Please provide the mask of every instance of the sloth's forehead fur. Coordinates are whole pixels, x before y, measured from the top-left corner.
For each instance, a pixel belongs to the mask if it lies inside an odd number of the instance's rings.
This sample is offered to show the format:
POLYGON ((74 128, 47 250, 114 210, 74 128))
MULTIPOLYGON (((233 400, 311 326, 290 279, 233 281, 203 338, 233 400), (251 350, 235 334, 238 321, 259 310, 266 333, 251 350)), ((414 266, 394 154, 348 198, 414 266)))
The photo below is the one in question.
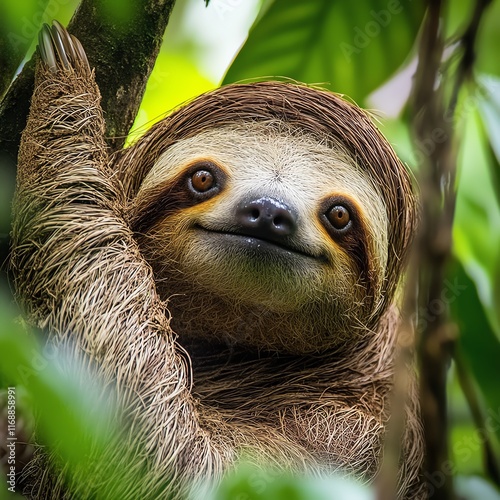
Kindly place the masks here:
POLYGON ((325 234, 318 220, 318 211, 322 201, 330 197, 339 195, 347 197, 355 203, 363 219, 372 248, 372 254, 377 260, 376 267, 384 274, 387 258, 387 236, 388 216, 382 197, 365 172, 358 168, 354 160, 341 146, 322 143, 312 136, 276 123, 243 123, 204 131, 196 136, 180 140, 169 147, 158 159, 142 183, 137 196, 139 200, 144 193, 179 176, 198 160, 210 160, 220 166, 228 175, 227 183, 224 189, 199 216, 207 222, 229 223, 235 203, 251 195, 273 197, 288 205, 293 206, 299 216, 299 237, 313 247, 320 248, 325 245, 325 234))

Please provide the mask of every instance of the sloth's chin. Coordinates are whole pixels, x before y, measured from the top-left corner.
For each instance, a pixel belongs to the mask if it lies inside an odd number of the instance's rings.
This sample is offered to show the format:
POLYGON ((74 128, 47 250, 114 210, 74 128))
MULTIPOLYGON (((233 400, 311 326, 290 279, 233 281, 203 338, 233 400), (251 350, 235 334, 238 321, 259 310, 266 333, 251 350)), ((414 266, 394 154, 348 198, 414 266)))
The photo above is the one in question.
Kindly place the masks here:
POLYGON ((183 279, 188 281, 200 295, 212 294, 227 302, 243 305, 257 306, 274 313, 289 313, 310 303, 312 299, 326 296, 328 270, 323 259, 252 236, 199 230, 191 234, 190 244, 184 247, 189 250, 177 259, 175 265, 183 279))

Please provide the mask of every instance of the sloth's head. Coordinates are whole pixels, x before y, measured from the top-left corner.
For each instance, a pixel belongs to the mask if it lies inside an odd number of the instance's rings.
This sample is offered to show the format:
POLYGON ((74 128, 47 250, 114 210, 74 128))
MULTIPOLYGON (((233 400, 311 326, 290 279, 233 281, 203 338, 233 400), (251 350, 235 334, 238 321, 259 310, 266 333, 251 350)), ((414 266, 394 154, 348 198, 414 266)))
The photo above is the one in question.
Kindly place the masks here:
POLYGON ((414 201, 407 171, 364 112, 335 95, 322 91, 290 84, 260 83, 226 87, 200 97, 157 125, 122 157, 123 179, 130 198, 130 222, 144 254, 153 267, 161 297, 169 301, 173 326, 182 340, 203 337, 292 352, 318 351, 354 340, 374 327, 393 298, 414 221, 414 201))

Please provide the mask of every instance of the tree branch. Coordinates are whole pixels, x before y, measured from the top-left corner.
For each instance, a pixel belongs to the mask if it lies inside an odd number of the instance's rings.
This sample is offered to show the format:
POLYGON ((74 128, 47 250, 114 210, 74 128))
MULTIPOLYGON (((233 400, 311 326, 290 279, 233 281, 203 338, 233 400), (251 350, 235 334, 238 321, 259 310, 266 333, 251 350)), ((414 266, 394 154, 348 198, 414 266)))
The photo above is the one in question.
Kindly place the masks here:
POLYGON ((426 476, 430 477, 439 472, 444 478, 443 485, 435 490, 434 498, 443 499, 453 498, 452 478, 449 473, 446 395, 446 376, 456 335, 456 329, 449 322, 442 294, 444 278, 452 247, 452 230, 456 199, 455 183, 457 150, 457 142, 450 118, 454 116, 459 93, 464 83, 471 74, 474 61, 474 44, 481 18, 489 0, 478 0, 468 27, 461 38, 462 55, 454 80, 449 105, 445 105, 445 87, 450 79, 440 73, 444 44, 441 27, 442 11, 442 0, 430 0, 428 14, 422 35, 419 52, 419 60, 413 90, 413 135, 417 143, 427 143, 436 132, 446 140, 433 142, 430 152, 420 166, 419 184, 421 189, 422 222, 416 246, 414 258, 420 270, 420 300, 423 318, 419 325, 421 332, 419 345, 420 381, 420 399, 426 452, 425 459, 426 476))
MULTIPOLYGON (((451 222, 447 208, 449 200, 444 200, 444 209, 441 188, 443 182, 450 182, 450 176, 455 168, 452 142, 451 127, 444 119, 443 86, 436 88, 444 46, 440 25, 443 2, 431 0, 419 50, 419 60, 413 88, 414 115, 412 124, 414 138, 422 144, 429 139, 429 134, 439 129, 447 140, 434 144, 434 148, 420 166, 420 178, 422 217, 421 229, 415 250, 420 271, 420 296, 426 318, 431 318, 422 328, 419 345, 421 413, 424 429, 426 477, 432 477, 437 472, 441 472, 448 459, 447 413, 446 404, 446 377, 453 341, 453 336, 443 308, 434 311, 435 304, 441 304, 440 300, 445 266, 451 250, 451 222)), ((444 472, 444 484, 434 492, 437 499, 453 499, 452 477, 444 472)))
MULTIPOLYGON (((109 2, 105 0, 82 0, 69 25, 69 31, 79 38, 96 73, 96 79, 102 95, 102 106, 105 113, 107 143, 112 151, 120 149, 123 145, 137 113, 150 74, 161 46, 162 40, 175 0, 144 0, 140 2, 124 2, 124 7, 128 6, 127 16, 117 20, 109 10, 109 2)), ((33 91, 34 63, 32 58, 11 86, 0 105, 0 168, 8 170, 14 177, 21 133, 25 126, 31 97, 33 91)), ((0 259, 6 252, 5 236, 9 231, 10 227, 0 227, 0 238, 3 232, 3 244, 0 240, 0 259)))
POLYGON ((148 0, 141 2, 127 2, 129 6, 134 6, 130 12, 130 18, 118 23, 109 14, 107 7, 108 0, 83 0, 69 25, 69 29, 81 42, 85 49, 91 65, 95 66, 96 78, 102 97, 101 105, 105 113, 107 143, 111 150, 121 149, 137 113, 149 78, 161 46, 162 40, 175 0, 148 0))

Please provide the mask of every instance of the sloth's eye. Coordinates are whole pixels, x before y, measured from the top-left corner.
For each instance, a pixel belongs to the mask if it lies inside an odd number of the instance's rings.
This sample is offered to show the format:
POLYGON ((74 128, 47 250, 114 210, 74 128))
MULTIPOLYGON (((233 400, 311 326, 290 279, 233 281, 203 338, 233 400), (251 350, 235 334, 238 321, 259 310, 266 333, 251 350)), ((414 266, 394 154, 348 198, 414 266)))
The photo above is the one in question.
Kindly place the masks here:
POLYGON ((200 193, 204 193, 214 187, 215 183, 215 179, 213 175, 210 171, 202 169, 195 172, 191 175, 191 184, 194 190, 200 193))
POLYGON ((330 223, 335 229, 340 230, 345 229, 349 224, 351 220, 350 214, 346 207, 342 205, 335 205, 325 214, 327 219, 330 223))
POLYGON ((208 159, 203 159, 193 162, 187 169, 182 177, 183 187, 189 191, 193 203, 202 202, 220 193, 224 187, 226 182, 226 175, 223 169, 215 162, 208 159))

